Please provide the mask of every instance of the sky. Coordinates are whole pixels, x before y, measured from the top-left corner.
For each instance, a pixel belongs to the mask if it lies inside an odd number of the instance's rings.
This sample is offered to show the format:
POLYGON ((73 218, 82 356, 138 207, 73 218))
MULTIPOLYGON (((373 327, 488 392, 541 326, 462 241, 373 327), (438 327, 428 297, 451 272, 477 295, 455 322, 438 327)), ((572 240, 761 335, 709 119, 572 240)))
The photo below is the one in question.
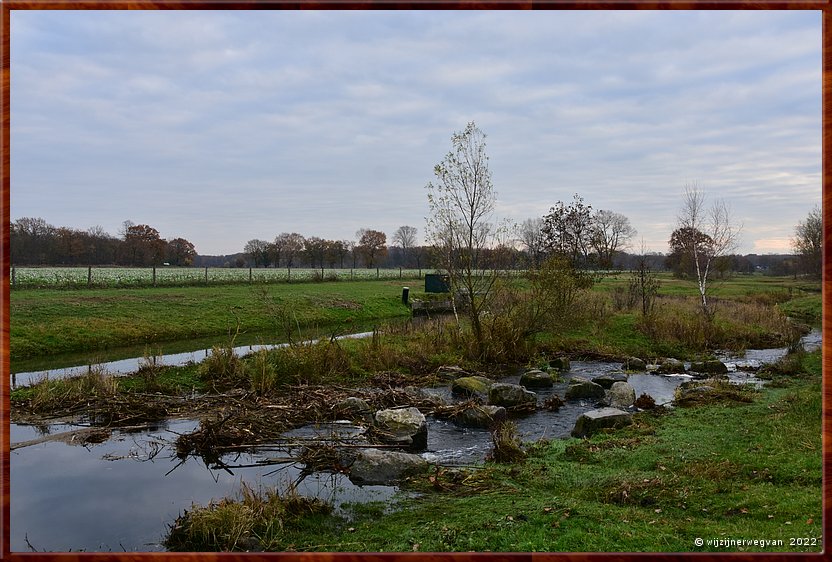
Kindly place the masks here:
POLYGON ((794 228, 821 200, 821 11, 232 11, 11 11, 11 218, 40 217, 54 225, 84 229, 97 226, 116 236, 126 220, 155 227, 164 238, 186 237, 203 256, 238 253, 249 239, 271 240, 282 232, 353 241, 361 227, 392 233, 401 225, 415 226, 422 241, 428 209, 426 184, 436 179, 433 170, 451 148, 451 136, 472 121, 485 133, 498 218, 517 222, 545 215, 557 201, 570 202, 575 192, 594 208, 623 213, 638 232, 632 248, 666 252, 686 184, 697 183, 710 200, 725 199, 742 229, 739 253, 789 253, 794 228))

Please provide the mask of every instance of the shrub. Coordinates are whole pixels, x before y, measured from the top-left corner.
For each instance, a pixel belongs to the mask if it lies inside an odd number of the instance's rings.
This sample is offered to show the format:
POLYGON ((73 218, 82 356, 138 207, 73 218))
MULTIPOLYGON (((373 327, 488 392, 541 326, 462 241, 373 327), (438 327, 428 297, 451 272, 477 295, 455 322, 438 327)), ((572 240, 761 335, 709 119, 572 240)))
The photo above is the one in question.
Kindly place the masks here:
POLYGON ((517 425, 510 421, 500 421, 493 426, 491 430, 491 437, 493 445, 492 451, 489 454, 489 459, 501 463, 514 463, 526 458, 526 454, 521 447, 521 443, 517 434, 517 425))
POLYGON ((35 383, 28 394, 30 410, 37 413, 47 413, 57 411, 72 410, 75 406, 86 405, 97 400, 110 398, 116 395, 119 386, 117 378, 110 374, 102 367, 97 365, 90 367, 86 374, 80 376, 63 379, 53 379, 43 378, 35 383))
POLYGON ((246 370, 242 361, 231 346, 213 346, 211 353, 199 366, 198 374, 201 379, 212 384, 236 384, 244 381, 246 377, 246 370))
POLYGON ((297 344, 270 351, 272 367, 268 367, 268 376, 274 377, 275 381, 284 381, 290 383, 319 383, 337 376, 351 373, 351 364, 349 356, 336 340, 310 343, 297 344))
POLYGON ((164 367, 160 359, 157 359, 157 355, 161 355, 161 351, 155 352, 146 346, 143 356, 138 362, 138 369, 136 374, 142 382, 145 391, 155 391, 160 388, 159 379, 164 367))
POLYGON ((279 386, 280 381, 275 366, 270 360, 270 353, 266 350, 259 350, 247 363, 248 378, 249 378, 252 391, 261 395, 265 395, 269 394, 279 386))

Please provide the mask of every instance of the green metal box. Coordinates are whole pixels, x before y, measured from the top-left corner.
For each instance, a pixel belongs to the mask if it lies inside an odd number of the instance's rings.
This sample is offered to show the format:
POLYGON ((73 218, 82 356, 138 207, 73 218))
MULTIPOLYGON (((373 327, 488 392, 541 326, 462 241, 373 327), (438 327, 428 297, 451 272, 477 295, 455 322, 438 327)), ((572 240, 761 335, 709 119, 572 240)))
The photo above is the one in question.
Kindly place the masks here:
POLYGON ((425 274, 425 293, 445 293, 450 292, 450 280, 448 274, 425 274))

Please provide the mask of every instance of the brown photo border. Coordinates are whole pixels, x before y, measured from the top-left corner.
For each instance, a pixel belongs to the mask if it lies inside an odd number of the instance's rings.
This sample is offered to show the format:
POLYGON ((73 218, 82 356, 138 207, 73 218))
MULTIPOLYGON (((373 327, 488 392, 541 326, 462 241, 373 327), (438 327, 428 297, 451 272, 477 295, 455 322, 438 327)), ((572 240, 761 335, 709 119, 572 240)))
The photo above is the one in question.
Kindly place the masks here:
POLYGON ((0 207, 2 215, 2 243, 0 247, 0 266, 2 278, 0 297, 0 373, 5 373, 0 388, 0 480, 2 484, 2 509, 0 513, 0 558, 31 562, 58 560, 67 562, 94 559, 98 561, 196 560, 223 561, 273 559, 324 562, 423 560, 464 562, 531 562, 557 560, 572 562, 595 562, 601 560, 617 562, 634 562, 643 558, 661 562, 687 557, 703 560, 722 558, 738 561, 749 560, 771 562, 797 559, 824 560, 832 521, 828 487, 832 448, 829 407, 832 402, 832 388, 828 376, 830 365, 828 343, 832 337, 827 320, 832 303, 827 284, 832 279, 831 240, 832 194, 830 190, 830 160, 832 104, 832 0, 691 1, 687 0, 646 1, 630 0, 582 1, 576 0, 468 0, 447 1, 425 0, 341 0, 251 1, 215 0, 169 1, 161 0, 85 1, 63 0, 35 1, 0 0, 2 11, 2 134, 0 141, 2 155, 2 196, 0 207), (297 553, 10 553, 10 500, 9 339, 10 257, 9 253, 10 197, 10 10, 105 10, 186 10, 190 9, 233 10, 287 9, 404 10, 472 10, 495 9, 536 10, 816 10, 822 11, 822 209, 824 224, 822 292, 822 376, 823 546, 822 553, 297 553))

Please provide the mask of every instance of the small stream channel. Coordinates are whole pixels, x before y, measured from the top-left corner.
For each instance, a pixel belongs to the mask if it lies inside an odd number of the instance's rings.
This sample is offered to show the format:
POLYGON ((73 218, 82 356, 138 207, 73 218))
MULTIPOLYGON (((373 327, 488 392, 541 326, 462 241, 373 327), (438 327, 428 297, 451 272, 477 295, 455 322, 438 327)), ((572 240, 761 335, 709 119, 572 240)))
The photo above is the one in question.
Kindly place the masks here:
MULTIPOLYGON (((11 361, 10 388, 29 385, 45 378, 55 379, 83 375, 94 367, 99 367, 114 375, 122 375, 136 372, 144 360, 151 359, 165 366, 180 366, 203 361, 211 352, 213 345, 227 346, 233 339, 229 336, 214 337, 150 344, 146 346, 128 346, 96 352, 81 352, 58 355, 45 359, 28 359, 11 361), (152 349, 152 356, 146 356, 152 349)), ((287 346, 286 340, 278 338, 272 333, 241 334, 234 338, 234 351, 241 356, 261 350, 287 346)), ((333 337, 337 339, 362 338, 371 336, 378 322, 350 326, 351 333, 345 334, 336 327, 324 328, 309 328, 302 331, 300 339, 304 341, 316 341, 333 337)), ((393 319, 384 323, 389 324, 405 321, 393 319)))
MULTIPOLYGON (((161 551, 169 525, 193 503, 203 504, 239 493, 241 482, 253 487, 272 486, 284 489, 299 478, 300 467, 290 462, 257 466, 257 462, 292 455, 281 442, 264 446, 253 452, 228 454, 221 459, 229 470, 206 466, 200 459, 190 458, 183 462, 176 457, 173 446, 178 435, 194 430, 198 423, 190 420, 172 420, 134 431, 116 430, 102 443, 79 445, 54 440, 15 449, 10 452, 10 535, 12 551, 161 551)), ((459 427, 449 421, 428 417, 428 448, 421 456, 432 462, 444 465, 468 465, 481 463, 491 447, 488 430, 459 427)), ((400 492, 395 486, 355 486, 343 475, 313 474, 300 481, 298 492, 330 501, 341 514, 350 516, 350 504, 376 501, 394 505, 400 492)), ((596 407, 592 401, 569 401, 557 413, 542 409, 515 420, 522 441, 568 437, 579 415, 596 407)), ((775 361, 787 353, 785 349, 750 350, 742 357, 723 355, 731 370, 728 377, 735 382, 762 384, 747 367, 775 361)), ((659 404, 671 402, 676 387, 687 379, 683 376, 663 376, 635 373, 627 379, 638 395, 648 393, 659 404)), ((620 370, 620 364, 594 361, 573 361, 569 372, 553 388, 538 391, 538 405, 554 393, 563 396, 571 376, 593 377, 620 370)), ((19 443, 80 428, 70 424, 35 426, 11 423, 11 444, 19 443)), ((360 429, 344 422, 299 428, 286 435, 289 440, 325 438, 334 432, 347 435, 360 429)), ((820 346, 820 332, 814 331, 803 339, 804 347, 811 350, 820 346)), ((454 401, 447 386, 428 390, 454 401)), ((519 374, 504 378, 502 382, 518 383, 519 374)))

